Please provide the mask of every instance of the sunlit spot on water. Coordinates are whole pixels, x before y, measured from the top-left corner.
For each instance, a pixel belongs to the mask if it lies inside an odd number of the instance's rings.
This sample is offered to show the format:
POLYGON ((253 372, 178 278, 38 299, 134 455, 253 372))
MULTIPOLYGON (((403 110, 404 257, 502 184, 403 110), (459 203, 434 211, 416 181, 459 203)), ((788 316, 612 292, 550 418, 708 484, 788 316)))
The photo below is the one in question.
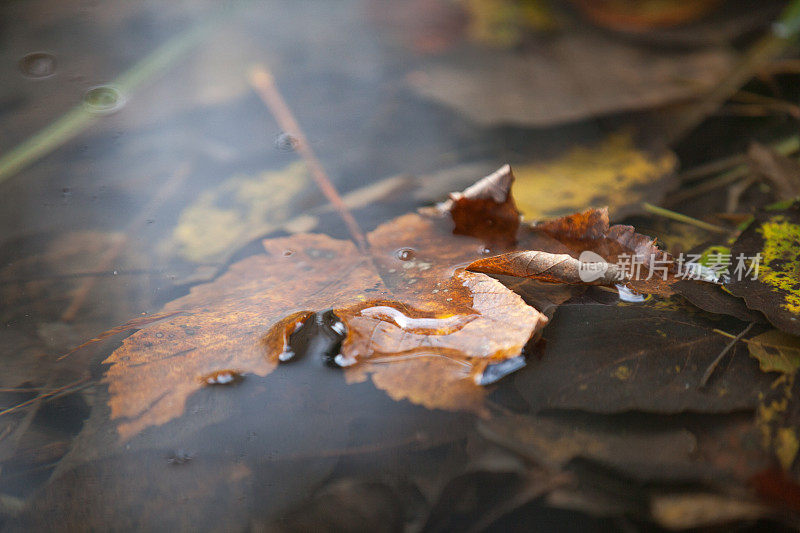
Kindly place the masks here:
POLYGON ((122 92, 116 87, 109 85, 102 85, 88 89, 84 95, 83 102, 87 110, 95 114, 101 114, 101 115, 113 113, 117 111, 123 107, 125 103, 125 98, 122 92))
POLYGON ((241 382, 243 378, 242 374, 234 370, 227 369, 223 370, 219 370, 206 375, 201 378, 202 384, 211 386, 220 385, 232 385, 241 382))
POLYGON ((23 75, 29 78, 38 79, 46 78, 52 76, 56 70, 56 60, 53 55, 45 52, 35 52, 25 56, 18 62, 19 69, 23 75))
POLYGON ((647 300, 651 295, 643 294, 639 293, 630 289, 626 286, 622 284, 616 284, 620 300, 630 303, 641 303, 647 300))
POLYGON ((421 317, 417 318, 408 316, 400 310, 384 305, 365 308, 359 313, 363 316, 393 323, 398 327, 410 333, 424 335, 448 335, 460 330, 467 324, 475 319, 478 315, 456 315, 438 318, 432 317, 421 317))

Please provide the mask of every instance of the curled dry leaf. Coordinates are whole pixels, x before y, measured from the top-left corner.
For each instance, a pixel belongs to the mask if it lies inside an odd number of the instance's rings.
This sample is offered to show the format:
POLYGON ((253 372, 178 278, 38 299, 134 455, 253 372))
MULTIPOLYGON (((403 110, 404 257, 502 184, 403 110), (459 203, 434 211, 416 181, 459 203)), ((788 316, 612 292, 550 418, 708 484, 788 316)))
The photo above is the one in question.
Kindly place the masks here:
POLYGON ((610 225, 607 209, 593 209, 537 224, 525 230, 528 234, 527 242, 534 251, 510 252, 493 257, 479 259, 467 266, 468 270, 494 275, 501 275, 567 283, 590 283, 610 285, 625 283, 635 291, 663 295, 673 294, 671 286, 677 281, 675 264, 671 256, 658 248, 652 238, 636 233, 632 226, 620 225, 610 225), (558 244, 547 244, 548 238, 558 244))
POLYGON ((511 185, 515 181, 509 165, 505 165, 499 169, 462 192, 450 193, 450 199, 436 207, 442 213, 449 213, 454 223, 453 233, 472 236, 481 239, 489 245, 497 245, 505 247, 514 245, 520 223, 520 214, 511 195, 511 185))
POLYGON ((626 273, 617 265, 601 263, 586 263, 574 258, 567 254, 554 254, 537 251, 527 251, 509 253, 489 258, 477 260, 469 265, 468 269, 474 272, 480 272, 491 275, 507 275, 517 277, 530 278, 548 281, 570 283, 590 283, 606 285, 613 285, 624 282, 627 278, 626 273), (603 265, 593 273, 593 264, 603 265))

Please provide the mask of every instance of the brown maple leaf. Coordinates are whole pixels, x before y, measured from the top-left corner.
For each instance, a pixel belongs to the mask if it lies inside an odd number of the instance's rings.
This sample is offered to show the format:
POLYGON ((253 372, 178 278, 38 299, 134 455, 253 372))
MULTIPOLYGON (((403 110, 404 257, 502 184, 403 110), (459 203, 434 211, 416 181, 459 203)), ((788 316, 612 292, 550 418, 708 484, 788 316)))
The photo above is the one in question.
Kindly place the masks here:
MULTIPOLYGON (((633 241, 638 247, 653 241, 608 225, 607 213, 591 212, 536 227, 522 226, 510 191, 513 175, 507 166, 435 208, 407 214, 381 225, 367 235, 368 252, 360 252, 353 243, 321 235, 303 234, 263 241, 264 253, 241 260, 213 282, 194 287, 189 294, 166 305, 159 316, 167 317, 132 334, 106 361, 112 419, 117 419, 119 436, 126 439, 149 426, 163 424, 183 414, 187 397, 208 381, 202 378, 222 370, 238 375, 271 373, 280 362, 297 358, 292 340, 308 325, 321 320, 323 310, 332 308, 325 331, 332 336, 343 335, 341 345, 328 361, 342 368, 349 383, 369 380, 396 400, 404 399, 431 408, 484 412, 485 385, 524 365, 523 347, 537 336, 549 319, 494 277, 461 268, 488 254, 534 249, 556 254, 574 253, 574 240, 601 253, 622 250, 633 241), (574 228, 560 236, 555 229, 561 224, 574 228), (609 246, 609 234, 618 241, 615 248, 609 246)), ((549 302, 554 306, 569 297, 570 291, 559 291, 549 302)))

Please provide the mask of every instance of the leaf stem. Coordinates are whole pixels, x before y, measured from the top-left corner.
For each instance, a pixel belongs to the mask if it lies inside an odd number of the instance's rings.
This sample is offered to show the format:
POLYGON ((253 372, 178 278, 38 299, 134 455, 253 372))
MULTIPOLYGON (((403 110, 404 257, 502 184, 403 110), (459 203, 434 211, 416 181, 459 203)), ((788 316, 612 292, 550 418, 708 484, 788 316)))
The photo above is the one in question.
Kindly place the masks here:
POLYGON ((268 108, 284 132, 293 136, 296 142, 295 149, 305 161, 315 182, 325 196, 337 210, 362 253, 366 252, 368 247, 366 239, 358 224, 339 194, 307 140, 292 112, 278 89, 271 72, 264 65, 256 65, 251 68, 249 75, 250 84, 268 108))
POLYGON ((705 222, 694 218, 684 214, 678 213, 674 211, 645 202, 643 202, 642 206, 644 210, 652 214, 660 216, 683 223, 691 225, 709 231, 720 233, 727 233, 730 231, 723 227, 705 222))
MULTIPOLYGON (((723 348, 723 349, 706 370, 700 382, 700 387, 704 387, 707 383, 717 367, 726 354, 733 348, 738 341, 742 340, 742 337, 748 333, 757 322, 751 322, 748 326, 732 339, 730 343, 723 348)), ((721 333, 717 329, 715 332, 721 333)))
MULTIPOLYGON (((0 184, 39 159, 47 155, 79 134, 101 116, 89 110, 83 103, 79 103, 56 120, 0 157, 0 184)), ((185 32, 170 40, 110 83, 125 95, 129 94, 147 80, 173 63, 199 41, 200 37, 204 35, 208 24, 204 24, 185 32)))

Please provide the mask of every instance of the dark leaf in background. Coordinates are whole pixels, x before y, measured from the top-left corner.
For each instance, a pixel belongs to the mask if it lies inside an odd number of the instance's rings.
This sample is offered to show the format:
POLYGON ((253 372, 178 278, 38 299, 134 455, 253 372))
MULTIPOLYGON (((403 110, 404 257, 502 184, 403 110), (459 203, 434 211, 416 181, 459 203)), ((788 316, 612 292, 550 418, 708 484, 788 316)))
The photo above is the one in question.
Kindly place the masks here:
POLYGON ((743 321, 752 322, 767 322, 760 312, 748 308, 743 299, 734 296, 718 285, 704 281, 687 279, 677 281, 672 287, 676 292, 701 309, 710 313, 730 315, 743 321))
POLYGON ((515 385, 533 408, 579 409, 591 412, 609 413, 633 410, 662 413, 675 413, 688 410, 698 412, 726 412, 755 408, 760 392, 768 390, 771 378, 761 373, 753 360, 744 354, 744 347, 739 346, 706 387, 699 387, 705 370, 731 339, 714 333, 714 328, 736 334, 746 326, 738 320, 709 316, 675 300, 649 300, 643 304, 589 305, 562 305, 545 332, 546 349, 541 359, 516 376, 515 385))
POLYGON ((726 288, 734 295, 743 298, 749 307, 763 312, 769 321, 778 328, 795 335, 800 335, 800 203, 795 202, 784 208, 761 210, 755 219, 742 233, 730 249, 734 267, 738 266, 738 256, 743 258, 743 267, 739 276, 735 269, 726 288), (755 272, 755 257, 760 256, 757 272, 757 279, 752 279, 755 272))

